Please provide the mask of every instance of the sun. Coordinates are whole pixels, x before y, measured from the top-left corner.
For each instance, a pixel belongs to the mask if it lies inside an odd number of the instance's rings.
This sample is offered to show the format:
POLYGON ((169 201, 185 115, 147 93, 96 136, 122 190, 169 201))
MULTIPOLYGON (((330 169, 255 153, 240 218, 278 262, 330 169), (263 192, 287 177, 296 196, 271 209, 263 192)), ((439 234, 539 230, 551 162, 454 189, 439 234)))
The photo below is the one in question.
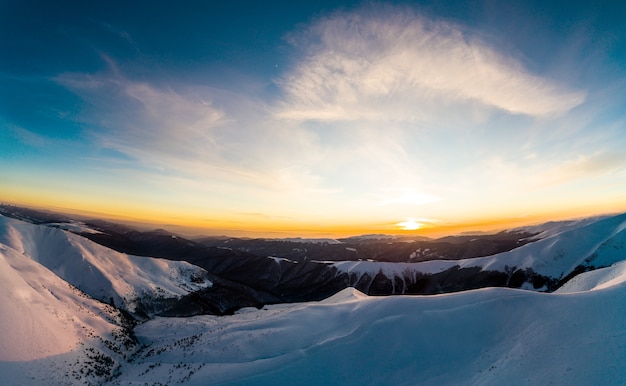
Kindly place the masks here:
POLYGON ((396 226, 397 226, 404 230, 415 230, 419 229, 423 227, 423 224, 419 222, 412 218, 410 218, 405 221, 397 223, 396 226))

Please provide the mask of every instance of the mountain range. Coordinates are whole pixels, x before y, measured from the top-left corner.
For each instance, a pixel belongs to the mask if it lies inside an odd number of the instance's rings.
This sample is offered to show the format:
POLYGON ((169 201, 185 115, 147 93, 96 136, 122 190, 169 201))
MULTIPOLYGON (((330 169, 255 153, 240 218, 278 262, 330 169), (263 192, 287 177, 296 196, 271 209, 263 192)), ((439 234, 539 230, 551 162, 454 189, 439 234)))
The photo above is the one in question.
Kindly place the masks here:
POLYGON ((163 230, 141 231, 124 225, 2 205, 0 209, 0 305, 4 311, 0 317, 0 373, 9 384, 272 384, 501 384, 503 380, 515 384, 621 384, 626 382, 626 301, 626 214, 544 224, 487 235, 465 235, 434 239, 372 235, 335 240, 206 238, 188 239, 163 230))

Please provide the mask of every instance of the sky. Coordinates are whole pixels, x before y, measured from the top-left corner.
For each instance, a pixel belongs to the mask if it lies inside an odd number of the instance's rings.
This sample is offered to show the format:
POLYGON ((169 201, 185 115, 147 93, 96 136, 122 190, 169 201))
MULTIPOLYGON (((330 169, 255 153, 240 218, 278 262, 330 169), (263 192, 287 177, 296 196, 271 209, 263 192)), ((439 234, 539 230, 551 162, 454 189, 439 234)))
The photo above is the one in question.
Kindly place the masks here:
POLYGON ((325 1, 191 1, 109 2, 0 0, 0 202, 162 225, 198 233, 258 236, 337 236, 370 233, 397 233, 429 235, 497 229, 548 220, 626 211, 626 23, 626 2, 540 1, 509 2, 487 1, 353 2, 325 1))

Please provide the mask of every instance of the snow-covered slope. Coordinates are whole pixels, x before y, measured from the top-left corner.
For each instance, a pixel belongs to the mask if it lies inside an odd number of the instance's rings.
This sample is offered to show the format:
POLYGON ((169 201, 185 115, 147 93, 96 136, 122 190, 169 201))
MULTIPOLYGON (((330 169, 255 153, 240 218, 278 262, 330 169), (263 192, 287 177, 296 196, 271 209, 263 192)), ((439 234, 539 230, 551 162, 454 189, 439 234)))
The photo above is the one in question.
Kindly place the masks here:
POLYGON ((417 263, 387 263, 360 261, 324 262, 337 268, 339 273, 345 272, 353 275, 353 282, 357 283, 364 274, 374 276, 380 273, 392 280, 394 285, 401 286, 408 280, 416 281, 416 274, 437 274, 457 267, 461 269, 478 267, 482 271, 512 272, 516 270, 531 269, 535 273, 559 281, 580 266, 586 266, 592 268, 605 267, 626 258, 626 214, 616 216, 587 219, 573 222, 551 223, 543 227, 536 227, 535 231, 541 231, 544 238, 509 251, 485 257, 459 260, 436 260, 417 263))
POLYGON ((60 278, 48 269, 19 252, 5 245, 0 246, 0 383, 8 385, 60 384, 93 382, 98 383, 113 376, 120 363, 136 349, 136 342, 129 328, 129 321, 116 309, 89 297, 60 278))
POLYGON ((80 333, 80 329, 66 328, 75 313, 71 308, 74 296, 72 288, 44 267, 23 256, 15 251, 0 245, 0 282, 2 286, 0 302, 0 307, 3 311, 0 315, 0 323, 2 330, 0 337, 0 361, 30 360, 60 354, 71 350, 76 347, 85 335, 80 333))
POLYGON ((243 310, 238 314, 226 317, 198 316, 188 319, 158 318, 139 326, 136 334, 149 346, 132 365, 124 367, 116 384, 127 385, 137 381, 191 384, 273 385, 286 384, 311 385, 423 385, 580 384, 624 384, 626 359, 626 286, 623 281, 603 290, 564 295, 495 288, 432 296, 369 297, 353 289, 346 289, 326 301, 266 307, 262 310, 243 310))
POLYGON ((626 261, 622 261, 612 266, 582 273, 576 276, 571 279, 558 289, 554 293, 567 293, 598 290, 606 288, 626 282, 626 261))
POLYGON ((551 221, 535 225, 523 226, 511 230, 513 231, 520 231, 537 235, 533 238, 540 239, 552 236, 573 229, 585 226, 611 216, 607 215, 597 216, 587 218, 583 218, 575 220, 555 221, 551 221))
POLYGON ((0 244, 18 252, 50 269, 60 277, 95 298, 133 312, 151 313, 157 311, 175 299, 211 285, 205 270, 185 262, 134 256, 116 252, 93 242, 85 238, 57 228, 32 224, 0 216, 0 244))
POLYGON ((77 234, 84 233, 101 233, 100 231, 93 229, 82 222, 74 220, 65 222, 47 223, 44 225, 54 227, 61 229, 67 230, 77 234))

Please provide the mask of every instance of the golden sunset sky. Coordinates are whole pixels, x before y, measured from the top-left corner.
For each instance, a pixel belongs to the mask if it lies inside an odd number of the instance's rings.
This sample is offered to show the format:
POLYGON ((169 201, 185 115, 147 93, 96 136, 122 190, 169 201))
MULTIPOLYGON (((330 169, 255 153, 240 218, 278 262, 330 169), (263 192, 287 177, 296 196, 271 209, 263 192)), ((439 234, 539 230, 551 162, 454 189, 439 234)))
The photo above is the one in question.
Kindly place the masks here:
POLYGON ((8 1, 0 7, 0 202, 166 226, 183 232, 243 236, 343 236, 367 233, 438 235, 479 230, 493 230, 543 221, 626 211, 626 28, 622 20, 626 7, 620 3, 558 2, 363 2, 195 2, 73 3, 8 1))

